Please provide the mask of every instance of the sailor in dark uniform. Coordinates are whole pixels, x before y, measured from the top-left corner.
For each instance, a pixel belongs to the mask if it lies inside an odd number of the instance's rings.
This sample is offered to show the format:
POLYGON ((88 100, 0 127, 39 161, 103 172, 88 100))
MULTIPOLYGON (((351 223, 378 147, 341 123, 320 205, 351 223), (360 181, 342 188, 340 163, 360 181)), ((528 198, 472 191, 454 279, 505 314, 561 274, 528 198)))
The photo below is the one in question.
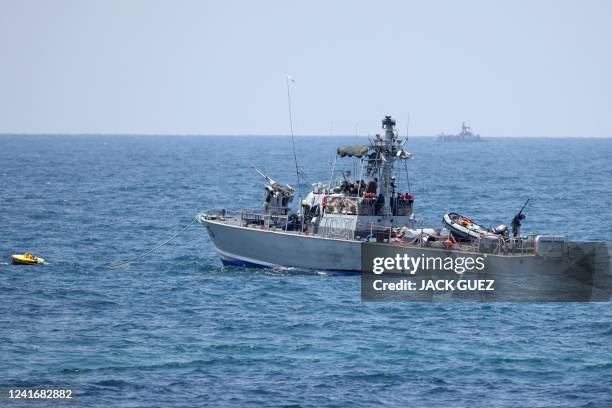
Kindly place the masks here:
POLYGON ((517 214, 516 214, 512 220, 511 224, 513 236, 514 237, 516 238, 520 233, 521 221, 525 219, 527 217, 521 212, 517 214))

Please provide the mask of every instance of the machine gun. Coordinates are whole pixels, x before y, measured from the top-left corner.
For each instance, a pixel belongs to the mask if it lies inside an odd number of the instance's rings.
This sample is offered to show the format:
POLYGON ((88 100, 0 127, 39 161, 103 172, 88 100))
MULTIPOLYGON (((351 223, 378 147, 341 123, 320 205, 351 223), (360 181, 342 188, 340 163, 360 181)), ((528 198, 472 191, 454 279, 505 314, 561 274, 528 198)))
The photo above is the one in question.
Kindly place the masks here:
POLYGON ((523 213, 523 211, 530 200, 531 199, 527 199, 527 200, 521 209, 514 217, 512 220, 511 224, 513 237, 517 237, 520 233, 521 221, 525 219, 526 217, 523 213))
POLYGON ((255 169, 259 175, 260 174, 266 181, 268 185, 268 186, 265 187, 274 191, 281 191, 286 193, 291 194, 295 191, 294 190, 290 185, 282 185, 278 183, 270 177, 266 175, 258 169, 256 167, 255 169))
POLYGON ((268 213, 275 215, 276 214, 286 215, 288 212, 288 204, 293 201, 294 193, 294 189, 289 185, 283 185, 278 183, 270 177, 266 175, 256 168, 255 169, 267 182, 265 187, 266 193, 262 206, 263 210, 268 213))
POLYGON ((273 186, 278 185, 272 178, 266 175, 262 172, 259 169, 255 168, 256 172, 263 177, 270 186, 273 186))

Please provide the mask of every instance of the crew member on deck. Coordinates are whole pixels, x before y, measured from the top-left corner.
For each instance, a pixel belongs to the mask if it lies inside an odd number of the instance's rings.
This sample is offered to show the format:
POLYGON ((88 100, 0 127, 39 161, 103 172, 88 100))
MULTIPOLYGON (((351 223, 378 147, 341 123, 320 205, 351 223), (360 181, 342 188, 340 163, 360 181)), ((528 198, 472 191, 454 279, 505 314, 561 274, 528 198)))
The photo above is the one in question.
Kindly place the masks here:
POLYGON ((377 193, 377 178, 375 178, 369 182, 366 191, 366 193, 370 193, 375 194, 377 193))
POLYGON ((521 221, 525 219, 527 217, 523 214, 518 212, 512 220, 511 225, 513 236, 514 237, 516 238, 520 235, 521 221))

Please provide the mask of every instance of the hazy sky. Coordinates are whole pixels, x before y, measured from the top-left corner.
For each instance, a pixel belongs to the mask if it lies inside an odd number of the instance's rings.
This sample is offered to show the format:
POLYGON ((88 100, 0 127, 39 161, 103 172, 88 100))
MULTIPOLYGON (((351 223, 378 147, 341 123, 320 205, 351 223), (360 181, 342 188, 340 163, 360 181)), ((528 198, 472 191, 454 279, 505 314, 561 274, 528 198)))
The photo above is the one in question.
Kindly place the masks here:
POLYGON ((463 119, 484 136, 612 136, 612 1, 335 1, 114 1, 49 1, 0 0, 0 133, 275 134, 289 133, 285 77, 288 72, 297 80, 292 86, 296 132, 301 135, 329 135, 332 121, 335 134, 355 134, 357 121, 360 134, 378 132, 383 114, 394 114, 403 134, 409 111, 411 135, 457 132, 463 119))

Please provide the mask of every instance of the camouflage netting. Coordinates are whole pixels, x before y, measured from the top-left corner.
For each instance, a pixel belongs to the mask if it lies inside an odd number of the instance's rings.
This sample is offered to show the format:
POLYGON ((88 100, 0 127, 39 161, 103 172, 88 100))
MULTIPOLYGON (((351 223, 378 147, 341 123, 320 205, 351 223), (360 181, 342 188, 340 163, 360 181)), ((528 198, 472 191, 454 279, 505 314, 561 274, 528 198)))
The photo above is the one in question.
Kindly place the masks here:
POLYGON ((369 151, 370 145, 357 145, 355 146, 342 146, 338 147, 337 151, 337 155, 341 157, 357 157, 361 158, 363 156, 369 151))

